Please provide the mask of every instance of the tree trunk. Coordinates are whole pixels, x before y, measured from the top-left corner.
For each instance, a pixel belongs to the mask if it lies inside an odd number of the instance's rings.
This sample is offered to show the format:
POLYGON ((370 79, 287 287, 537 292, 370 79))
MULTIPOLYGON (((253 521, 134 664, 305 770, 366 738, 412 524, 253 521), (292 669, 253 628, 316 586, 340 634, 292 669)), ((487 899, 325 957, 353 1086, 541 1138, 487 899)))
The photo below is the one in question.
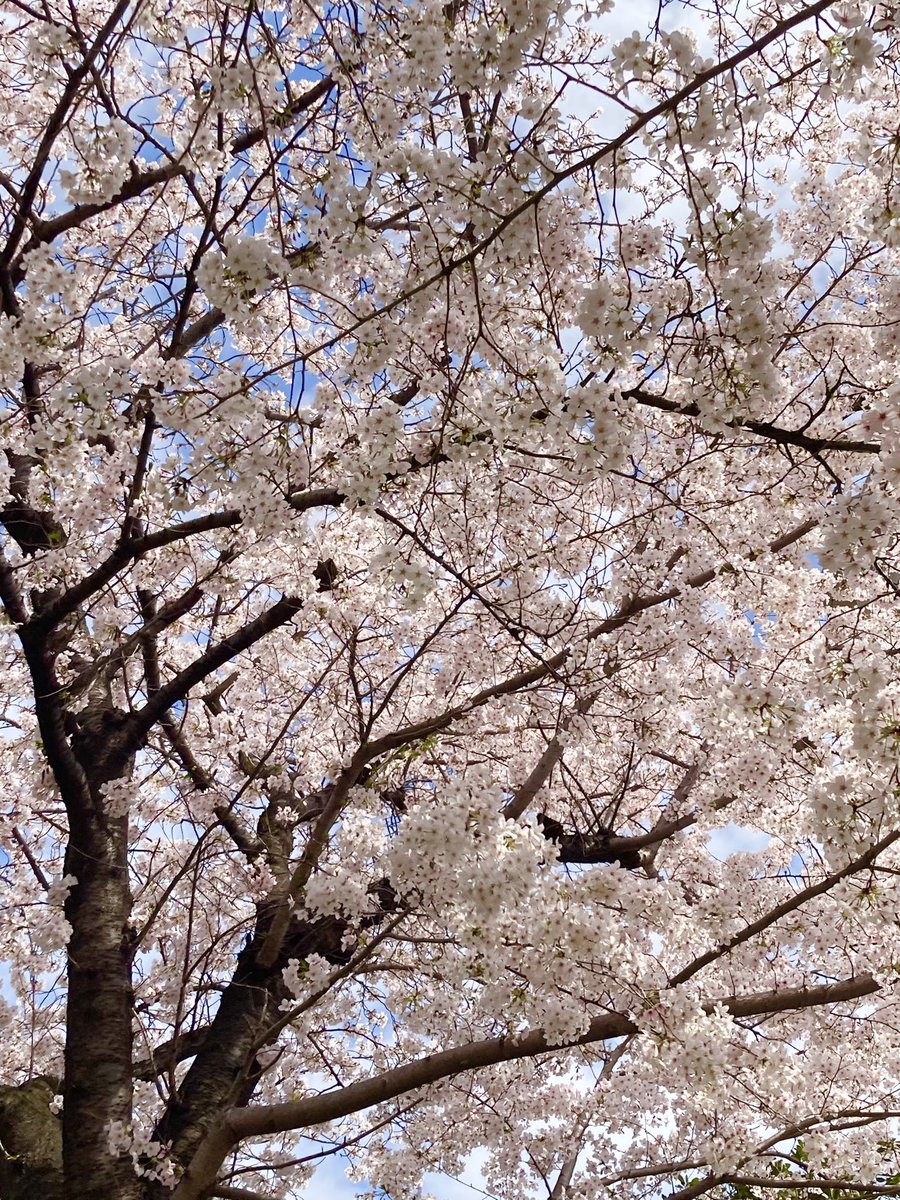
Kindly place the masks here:
POLYGON ((51 640, 39 629, 19 632, 34 681, 36 708, 45 752, 67 812, 69 829, 64 871, 72 884, 64 907, 71 931, 67 952, 67 1004, 62 1131, 65 1200, 140 1200, 142 1187, 129 1154, 110 1150, 110 1132, 130 1132, 133 1085, 132 1062, 131 899, 128 874, 128 819, 104 796, 105 783, 130 776, 132 762, 121 749, 121 729, 128 716, 113 709, 108 694, 74 716, 64 709, 51 640))
POLYGON ((0 1086, 0 1200, 64 1200, 62 1161, 62 1136, 61 1119, 49 1109, 56 1090, 46 1079, 36 1078, 19 1087, 0 1086))
POLYGON ((266 1031, 280 1015, 280 1003, 289 995, 283 981, 283 970, 290 958, 304 959, 314 951, 332 961, 347 961, 341 947, 348 923, 331 915, 314 922, 294 921, 275 964, 261 968, 255 961, 269 928, 269 914, 263 910, 255 935, 238 956, 234 975, 223 993, 219 1007, 193 1063, 154 1136, 171 1145, 174 1155, 184 1164, 188 1163, 202 1140, 230 1105, 247 1103, 260 1079, 254 1052, 265 1038, 266 1031))
POLYGON ((65 912, 72 929, 68 950, 68 1005, 64 1094, 63 1153, 66 1200, 138 1200, 142 1190, 130 1156, 109 1151, 109 1132, 120 1121, 124 1133, 130 1128, 132 1099, 132 1014, 131 949, 129 937, 130 898, 127 873, 127 817, 107 818, 95 811, 71 831, 65 871, 77 880, 68 897, 65 912))

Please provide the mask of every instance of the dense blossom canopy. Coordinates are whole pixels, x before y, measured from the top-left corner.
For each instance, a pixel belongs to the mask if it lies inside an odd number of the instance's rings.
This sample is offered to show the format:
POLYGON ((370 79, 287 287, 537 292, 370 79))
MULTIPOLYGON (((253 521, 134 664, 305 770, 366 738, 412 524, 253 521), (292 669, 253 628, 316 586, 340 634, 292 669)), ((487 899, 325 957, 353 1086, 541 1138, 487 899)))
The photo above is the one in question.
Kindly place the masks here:
POLYGON ((298 1197, 333 1153, 362 1187, 401 1200, 474 1161, 501 1200, 763 1194, 772 1186, 891 1191, 900 1096, 900 381, 900 20, 892 4, 733 0, 651 6, 596 0, 116 0, 5 0, 0 19, 0 627, 0 960, 0 1197, 96 1200, 298 1197))

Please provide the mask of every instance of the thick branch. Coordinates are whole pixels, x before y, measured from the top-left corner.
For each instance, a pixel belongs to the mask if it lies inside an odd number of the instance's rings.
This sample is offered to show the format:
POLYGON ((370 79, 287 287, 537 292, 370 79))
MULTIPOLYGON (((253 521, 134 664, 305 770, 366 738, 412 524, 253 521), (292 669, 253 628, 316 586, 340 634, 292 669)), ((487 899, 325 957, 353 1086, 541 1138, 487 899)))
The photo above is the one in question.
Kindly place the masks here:
MULTIPOLYGON (((114 196, 107 200, 79 204, 50 218, 36 221, 33 233, 24 249, 29 250, 38 245, 50 242, 72 229, 77 228, 92 217, 100 215, 141 196, 147 192, 176 178, 190 174, 190 168, 179 160, 172 160, 163 165, 142 171, 134 170, 131 176, 114 196)), ((326 77, 292 102, 280 115, 285 124, 308 109, 319 100, 328 96, 335 86, 331 77, 326 77)), ((230 146, 233 156, 242 153, 256 145, 265 138, 267 131, 264 126, 256 126, 235 138, 230 146)))
MULTIPOLYGON (((331 76, 326 76, 307 91, 295 99, 278 115, 281 123, 285 124, 309 109, 317 102, 326 98, 336 85, 331 76)), ((264 139, 269 131, 265 126, 258 126, 236 137, 231 144, 232 153, 240 154, 256 145, 264 139)))
POLYGON ((882 852, 900 839, 900 831, 893 831, 840 870, 829 875, 818 883, 805 888, 774 908, 759 920, 746 925, 725 942, 699 956, 670 979, 669 987, 675 987, 689 980, 704 967, 746 942, 759 933, 770 927, 783 917, 798 909, 809 900, 826 893, 844 879, 871 866, 882 852))
POLYGON ((891 1185, 834 1179, 822 1179, 815 1177, 788 1179, 780 1177, 729 1175, 723 1181, 730 1185, 765 1188, 780 1190, 785 1189, 801 1189, 806 1191, 825 1190, 840 1190, 867 1195, 900 1195, 900 1185, 891 1185))
MULTIPOLYGON (((640 1031, 634 1020, 625 1014, 611 1013, 594 1018, 585 1034, 568 1042, 553 1046, 539 1029, 523 1035, 485 1040, 440 1051, 340 1089, 292 1102, 232 1110, 200 1147, 186 1175, 173 1194, 173 1200, 198 1200, 214 1181, 221 1164, 236 1144, 245 1140, 326 1123, 467 1071, 621 1037, 640 1031)), ((776 990, 743 997, 734 996, 705 1002, 702 1008, 709 1013, 721 1005, 734 1017, 760 1016, 855 1000, 879 991, 881 986, 867 975, 832 984, 805 988, 776 990)))
MULTIPOLYGON (((731 427, 743 429, 781 445, 789 445, 804 449, 816 456, 825 451, 833 451, 865 455, 879 454, 881 443, 842 438, 815 437, 801 430, 789 430, 769 422, 758 421, 747 418, 736 418, 731 427)), ((623 392, 623 397, 633 399, 640 405, 686 417, 702 417, 701 409, 695 404, 680 404, 663 396, 652 394, 639 386, 623 392)))
POLYGON ((0 258, 0 266, 5 267, 10 262, 25 226, 32 215, 32 208, 44 169, 50 156, 54 143, 62 130, 71 107, 85 78, 89 73, 97 56, 117 24, 128 10, 130 0, 120 0, 101 27, 91 46, 86 49, 82 60, 70 74, 59 100, 44 126, 43 133, 30 170, 21 190, 21 197, 7 244, 0 258))
POLYGON ((150 1081, 169 1072, 179 1063, 195 1056, 201 1049, 209 1031, 208 1025, 175 1037, 154 1049, 148 1058, 137 1061, 134 1066, 134 1075, 136 1079, 150 1081))
POLYGON ((222 639, 156 691, 141 710, 134 714, 125 731, 123 752, 138 750, 147 733, 169 708, 185 699, 193 687, 277 628, 289 622, 302 606, 302 600, 284 597, 257 617, 232 634, 222 639))

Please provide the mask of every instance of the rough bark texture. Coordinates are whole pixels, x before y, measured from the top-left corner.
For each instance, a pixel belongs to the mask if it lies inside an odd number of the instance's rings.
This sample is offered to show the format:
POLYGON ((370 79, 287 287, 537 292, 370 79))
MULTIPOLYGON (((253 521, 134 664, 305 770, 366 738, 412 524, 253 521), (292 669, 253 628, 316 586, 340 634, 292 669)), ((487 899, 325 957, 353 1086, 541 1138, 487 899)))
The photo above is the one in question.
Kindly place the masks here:
POLYGON ((128 879, 128 820, 104 794, 105 784, 130 775, 130 760, 121 750, 121 731, 127 719, 103 695, 74 718, 62 703, 52 640, 23 627, 20 634, 34 683, 36 708, 45 752, 67 812, 69 832, 64 871, 74 882, 66 898, 65 915, 72 929, 67 954, 67 1031, 64 1061, 63 1171, 65 1200, 139 1200, 142 1190, 130 1156, 109 1152, 109 1128, 116 1123, 130 1128, 133 1084, 130 895, 128 879))
POLYGON ((63 1148, 67 1197, 82 1200, 137 1200, 141 1191, 130 1158, 109 1155, 107 1129, 110 1122, 130 1123, 132 1092, 132 998, 128 923, 130 912, 126 856, 127 819, 119 817, 105 819, 96 814, 72 834, 67 860, 67 873, 78 879, 66 903, 66 915, 73 929, 68 949, 68 1033, 65 1050, 64 1104, 67 1114, 77 1114, 77 1120, 65 1120, 63 1148))
POLYGON ((64 1200, 62 1164, 62 1125, 59 1117, 51 1112, 49 1107, 55 1093, 53 1084, 42 1078, 36 1078, 19 1087, 0 1086, 0 1200, 64 1200))
POLYGON ((174 1155, 184 1163, 189 1162, 203 1137, 221 1120, 223 1112, 232 1105, 247 1103, 254 1091, 261 1073, 254 1054, 265 1041, 266 1030, 281 1016, 279 1005, 289 995, 283 983, 283 970, 290 959, 304 959, 314 952, 338 964, 349 959, 342 945, 348 923, 332 916, 312 923, 295 922, 274 965, 260 968, 256 960, 270 926, 264 915, 251 942, 239 953, 233 978, 224 992, 218 1010, 179 1091, 173 1099, 156 1135, 161 1141, 171 1144, 174 1155))
POLYGON ((85 727, 72 739, 88 780, 90 801, 74 821, 70 815, 70 837, 65 870, 77 881, 66 900, 66 916, 72 928, 68 951, 68 1034, 66 1039, 64 1100, 66 1113, 78 1113, 78 1119, 64 1121, 63 1152, 67 1197, 135 1199, 142 1193, 130 1157, 108 1153, 108 1127, 115 1122, 130 1126, 133 1082, 132 1063, 131 898, 128 881, 128 822, 103 795, 103 785, 118 776, 122 767, 115 754, 112 738, 117 715, 106 709, 98 716, 96 728, 85 727))

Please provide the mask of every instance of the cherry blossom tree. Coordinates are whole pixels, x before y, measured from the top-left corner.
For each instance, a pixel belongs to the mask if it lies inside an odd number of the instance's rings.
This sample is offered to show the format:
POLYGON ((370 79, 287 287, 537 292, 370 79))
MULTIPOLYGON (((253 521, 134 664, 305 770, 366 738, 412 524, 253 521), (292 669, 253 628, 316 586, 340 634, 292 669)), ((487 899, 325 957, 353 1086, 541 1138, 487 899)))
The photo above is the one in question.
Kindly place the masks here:
POLYGON ((597 0, 292 0, 267 6, 211 0, 4 0, 0 60, 0 756, 4 780, 0 853, 0 1196, 5 1200, 239 1200, 316 1195, 316 1170, 334 1156, 373 1195, 403 1200, 476 1160, 492 1196, 568 1198, 867 1196, 898 1192, 896 1121, 900 1115, 900 519, 900 44, 894 7, 780 0, 638 7, 597 0))

